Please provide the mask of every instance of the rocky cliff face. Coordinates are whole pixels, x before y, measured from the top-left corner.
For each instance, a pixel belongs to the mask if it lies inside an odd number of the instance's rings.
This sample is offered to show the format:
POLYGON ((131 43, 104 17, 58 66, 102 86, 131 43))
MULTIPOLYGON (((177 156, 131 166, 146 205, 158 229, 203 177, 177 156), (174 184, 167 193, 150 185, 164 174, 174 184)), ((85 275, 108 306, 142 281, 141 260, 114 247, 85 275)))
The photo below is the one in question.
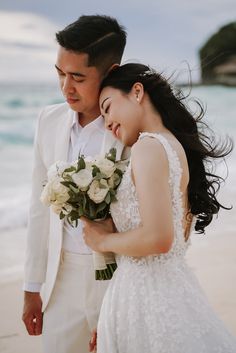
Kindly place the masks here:
POLYGON ((211 37, 208 40, 200 50, 199 54, 200 54, 201 65, 202 75, 202 82, 209 84, 217 84, 236 85, 236 22, 234 22, 222 27, 217 33, 216 33, 211 37))

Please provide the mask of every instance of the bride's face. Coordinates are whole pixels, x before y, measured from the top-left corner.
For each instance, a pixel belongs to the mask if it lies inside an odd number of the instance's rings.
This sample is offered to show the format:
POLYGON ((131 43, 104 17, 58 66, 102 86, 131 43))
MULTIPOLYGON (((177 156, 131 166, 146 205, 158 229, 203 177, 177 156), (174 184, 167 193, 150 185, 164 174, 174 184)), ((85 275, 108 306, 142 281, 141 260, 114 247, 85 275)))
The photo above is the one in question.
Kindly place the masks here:
POLYGON ((111 130, 114 136, 123 142, 124 145, 132 146, 137 140, 139 135, 141 124, 141 119, 142 115, 140 106, 134 91, 132 90, 130 93, 126 94, 119 90, 109 87, 105 87, 101 92, 99 101, 101 113, 105 120, 105 124, 107 129, 111 130))

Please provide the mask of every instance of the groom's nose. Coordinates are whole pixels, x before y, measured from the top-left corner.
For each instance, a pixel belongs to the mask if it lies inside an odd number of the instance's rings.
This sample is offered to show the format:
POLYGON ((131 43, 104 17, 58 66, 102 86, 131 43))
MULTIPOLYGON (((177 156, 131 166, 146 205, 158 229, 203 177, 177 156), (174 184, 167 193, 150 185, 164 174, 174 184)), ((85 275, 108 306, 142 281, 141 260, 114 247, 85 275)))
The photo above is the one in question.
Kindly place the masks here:
POLYGON ((61 86, 64 95, 67 96, 69 94, 74 93, 75 90, 73 84, 73 79, 68 75, 67 77, 67 74, 64 78, 64 79, 62 83, 62 88, 61 86))

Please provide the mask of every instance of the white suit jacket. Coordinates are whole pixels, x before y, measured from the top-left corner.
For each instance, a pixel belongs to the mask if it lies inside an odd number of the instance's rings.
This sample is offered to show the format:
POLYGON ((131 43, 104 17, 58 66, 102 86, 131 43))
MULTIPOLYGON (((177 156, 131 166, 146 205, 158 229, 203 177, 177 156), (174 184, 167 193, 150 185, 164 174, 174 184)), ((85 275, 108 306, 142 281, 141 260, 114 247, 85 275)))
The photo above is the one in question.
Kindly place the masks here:
MULTIPOLYGON (((44 184, 47 179, 47 170, 56 160, 67 160, 71 129, 74 111, 70 109, 67 103, 63 103, 46 107, 39 116, 38 123, 36 131, 34 149, 34 160, 32 184, 32 191, 29 218, 26 255, 25 272, 25 282, 29 282, 44 283, 43 306, 43 311, 48 302, 53 289, 59 267, 62 244, 63 228, 63 224, 58 215, 54 213, 40 202, 40 197, 44 184)), ((111 147, 115 147, 117 151, 117 159, 120 159, 123 151, 123 144, 114 138, 110 131, 106 131, 104 135, 104 139, 101 151, 101 155, 108 151, 111 147)))

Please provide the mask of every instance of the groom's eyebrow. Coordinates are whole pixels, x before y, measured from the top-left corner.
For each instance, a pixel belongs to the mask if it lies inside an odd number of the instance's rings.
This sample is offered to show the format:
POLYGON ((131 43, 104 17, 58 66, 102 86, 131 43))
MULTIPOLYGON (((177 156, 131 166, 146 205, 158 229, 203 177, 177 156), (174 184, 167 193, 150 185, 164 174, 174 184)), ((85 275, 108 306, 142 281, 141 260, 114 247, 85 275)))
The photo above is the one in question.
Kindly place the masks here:
MULTIPOLYGON (((78 72, 69 72, 69 74, 74 76, 81 77, 85 77, 87 76, 83 74, 78 72)), ((55 66, 55 67, 57 70, 58 71, 62 73, 64 72, 56 65, 55 66)))
POLYGON ((106 100, 110 98, 111 97, 108 97, 104 99, 101 105, 101 108, 103 108, 103 105, 106 100))

